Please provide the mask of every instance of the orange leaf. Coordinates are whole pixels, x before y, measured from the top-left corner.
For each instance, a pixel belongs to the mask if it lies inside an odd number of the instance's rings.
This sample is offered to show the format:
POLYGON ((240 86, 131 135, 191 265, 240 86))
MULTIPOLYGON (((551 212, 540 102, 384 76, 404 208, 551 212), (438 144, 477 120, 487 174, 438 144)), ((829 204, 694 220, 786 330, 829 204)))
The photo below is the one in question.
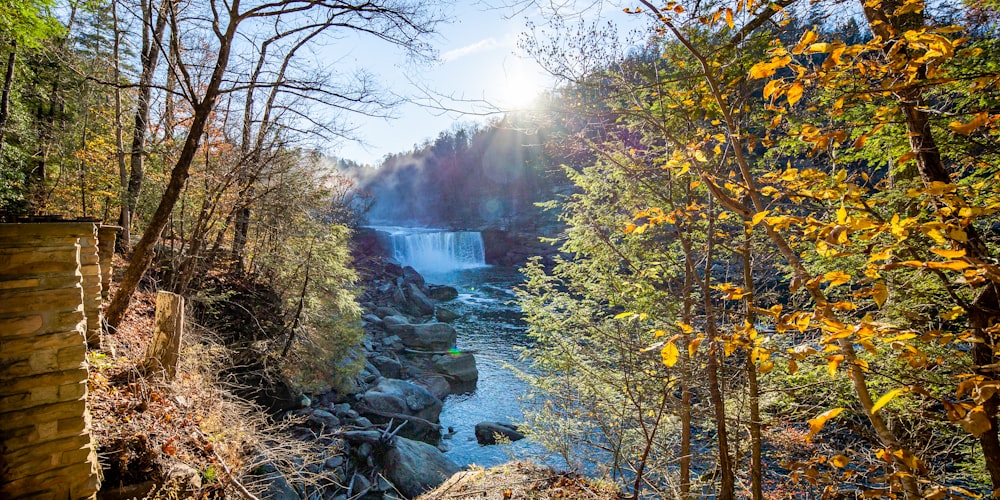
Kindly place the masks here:
POLYGON ((798 82, 795 82, 787 89, 786 94, 789 105, 793 105, 798 102, 801 98, 804 92, 804 88, 802 84, 798 82))
POLYGON ((981 126, 989 121, 989 112, 983 112, 976 115, 969 122, 965 123, 954 121, 949 124, 950 128, 957 133, 964 135, 969 135, 981 126))
POLYGON ((811 441, 812 437, 822 430, 823 427, 827 421, 839 415, 845 408, 834 408, 823 413, 812 419, 809 419, 808 422, 810 429, 807 435, 807 441, 811 441))
POLYGON ((966 255, 965 249, 953 250, 938 248, 931 248, 930 251, 940 256, 951 259, 960 258, 966 255))

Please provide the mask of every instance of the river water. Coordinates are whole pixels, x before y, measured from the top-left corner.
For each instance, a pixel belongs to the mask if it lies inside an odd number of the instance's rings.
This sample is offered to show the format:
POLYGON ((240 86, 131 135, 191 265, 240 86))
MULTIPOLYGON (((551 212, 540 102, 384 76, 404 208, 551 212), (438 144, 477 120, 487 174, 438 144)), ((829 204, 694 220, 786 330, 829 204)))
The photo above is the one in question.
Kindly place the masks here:
POLYGON ((528 369, 527 363, 519 359, 519 348, 527 345, 530 341, 512 290, 523 278, 515 269, 499 267, 481 267, 447 272, 425 272, 427 283, 451 285, 459 291, 459 298, 442 305, 462 315, 452 323, 458 332, 458 348, 474 351, 479 374, 476 390, 468 393, 448 396, 445 400, 440 420, 445 429, 452 427, 456 433, 445 442, 451 449, 445 454, 460 465, 474 464, 487 467, 513 460, 529 458, 557 465, 539 444, 527 439, 507 444, 486 446, 479 445, 474 434, 475 423, 486 421, 499 421, 517 424, 522 421, 523 415, 519 398, 528 392, 528 385, 516 375, 514 369, 528 369))
POLYGON ((558 467, 559 461, 546 454, 539 444, 527 439, 508 444, 484 446, 479 445, 474 434, 475 424, 485 421, 499 421, 518 425, 524 418, 519 398, 528 392, 528 385, 516 375, 515 370, 528 370, 528 363, 521 361, 519 349, 530 341, 519 308, 514 302, 513 288, 524 279, 517 269, 485 265, 483 240, 479 232, 393 226, 369 226, 384 235, 392 256, 403 265, 410 265, 423 275, 427 283, 454 286, 459 292, 458 298, 441 305, 461 315, 452 324, 458 332, 457 344, 462 351, 474 351, 479 377, 476 389, 464 394, 449 395, 444 402, 440 422, 445 429, 451 428, 455 433, 444 442, 449 449, 445 454, 460 465, 476 464, 485 467, 496 465, 515 459, 532 459, 558 467))

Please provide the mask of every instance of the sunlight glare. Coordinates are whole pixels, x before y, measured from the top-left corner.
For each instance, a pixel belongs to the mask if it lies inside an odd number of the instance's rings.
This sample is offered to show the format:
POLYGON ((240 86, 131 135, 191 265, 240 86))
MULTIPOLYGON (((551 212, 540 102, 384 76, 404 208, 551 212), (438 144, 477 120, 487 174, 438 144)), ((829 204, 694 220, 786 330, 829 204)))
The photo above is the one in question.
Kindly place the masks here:
POLYGON ((527 61, 520 59, 515 59, 507 64, 505 70, 505 80, 501 82, 502 88, 500 93, 502 106, 509 109, 518 110, 530 108, 545 88, 545 79, 538 68, 534 67, 527 61))

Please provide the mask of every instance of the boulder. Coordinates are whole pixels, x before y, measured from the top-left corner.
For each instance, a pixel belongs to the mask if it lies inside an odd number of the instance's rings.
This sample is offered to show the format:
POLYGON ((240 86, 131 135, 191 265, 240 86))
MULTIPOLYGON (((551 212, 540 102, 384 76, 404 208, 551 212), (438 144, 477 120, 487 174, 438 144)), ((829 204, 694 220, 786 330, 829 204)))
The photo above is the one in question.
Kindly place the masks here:
POLYGON ((388 480, 404 495, 408 498, 413 498, 437 486, 459 471, 460 467, 435 447, 428 444, 397 437, 395 445, 386 452, 383 461, 383 465, 388 480))
POLYGON ((395 286, 391 294, 391 299, 392 303, 396 305, 404 308, 408 307, 407 298, 402 288, 395 286))
POLYGON ((392 379, 382 379, 378 384, 363 395, 363 400, 368 407, 379 412, 412 415, 431 422, 437 422, 442 406, 442 402, 423 387, 407 381, 392 379))
POLYGON ((456 313, 448 309, 441 307, 437 307, 435 311, 435 318, 440 322, 450 322, 455 320, 459 318, 459 314, 456 313))
POLYGON ((402 269, 403 284, 413 284, 420 288, 425 287, 425 280, 422 275, 411 266, 407 266, 402 269))
POLYGON ((517 430, 517 427, 511 424, 500 422, 481 422, 476 424, 474 433, 480 445, 492 445, 497 443, 497 436, 502 436, 507 438, 513 442, 524 438, 524 435, 517 430))
POLYGON ((398 316, 401 314, 395 309, 390 307, 384 306, 376 308, 375 313, 379 318, 384 318, 388 316, 398 316))
POLYGON ((383 376, 392 379, 396 379, 400 378, 402 365, 399 361, 389 357, 380 355, 373 357, 370 361, 378 370, 383 376))
POLYGON ((398 277, 403 275, 404 269, 397 263, 390 260, 385 261, 383 269, 385 274, 390 277, 398 277))
POLYGON ((453 392, 460 392, 468 390, 475 387, 475 384, 478 379, 478 370, 476 364, 475 357, 470 353, 461 353, 438 355, 433 357, 432 362, 436 370, 444 376, 452 386, 453 392))
POLYGON ((360 376, 362 380, 365 384, 371 384, 376 382, 382 375, 377 367, 372 364, 371 362, 366 359, 360 376))
POLYGON ((374 325, 381 325, 382 319, 378 316, 374 314, 369 313, 362 316, 362 320, 367 323, 374 325))
POLYGON ((430 315, 434 313, 434 303, 419 289, 421 288, 414 283, 410 283, 406 285, 406 299, 411 311, 421 315, 430 315))
POLYGON ((444 323, 429 323, 425 324, 410 325, 410 331, 406 332, 403 328, 392 333, 399 335, 404 345, 409 348, 418 350, 429 351, 445 351, 454 346, 457 338, 457 333, 455 329, 449 325, 444 323))
POLYGON ((299 417, 305 417, 305 423, 309 428, 319 432, 331 432, 337 429, 340 425, 340 420, 332 413, 325 410, 313 408, 307 408, 294 411, 292 414, 299 417))
POLYGON ((414 326, 409 323, 409 319, 401 315, 394 315, 392 316, 387 316, 383 318, 383 326, 386 331, 401 338, 407 335, 412 335, 414 326))
POLYGON ((425 375, 413 380, 413 382, 425 388, 436 397, 443 400, 447 395, 451 394, 451 386, 444 376, 440 375, 425 375))
POLYGON ((458 297, 458 291, 454 287, 443 285, 432 285, 428 287, 428 291, 427 296, 432 299, 442 302, 453 300, 458 297))

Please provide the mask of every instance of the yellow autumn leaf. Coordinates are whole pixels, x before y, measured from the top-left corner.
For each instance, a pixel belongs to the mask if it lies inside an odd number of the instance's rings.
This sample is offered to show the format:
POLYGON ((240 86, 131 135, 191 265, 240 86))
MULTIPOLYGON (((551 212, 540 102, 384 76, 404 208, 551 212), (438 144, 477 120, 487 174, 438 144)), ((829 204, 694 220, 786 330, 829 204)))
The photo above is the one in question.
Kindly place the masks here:
POLYGON ((966 312, 964 308, 960 306, 953 306, 949 311, 941 312, 940 317, 946 320, 951 321, 956 319, 966 312))
POLYGON ((803 34, 799 41, 791 51, 796 54, 800 54, 805 48, 814 42, 818 39, 818 35, 814 31, 810 30, 803 34))
POLYGON ((795 105, 801 98, 804 92, 804 88, 802 84, 798 82, 794 82, 786 91, 786 95, 789 105, 795 105))
POLYGON ((959 271, 971 267, 970 263, 960 260, 950 260, 952 261, 936 262, 928 262, 927 267, 931 269, 937 269, 954 270, 959 271))
POLYGON ((697 161, 701 162, 705 162, 707 161, 707 157, 704 152, 700 150, 696 150, 694 153, 694 157, 697 161))
POLYGON ((812 437, 821 431, 826 422, 840 414, 845 408, 834 408, 823 413, 812 419, 808 420, 810 429, 807 435, 807 441, 811 441, 812 437))
POLYGON ((689 357, 693 358, 703 340, 703 336, 699 336, 691 341, 688 346, 689 357))
POLYGON ((679 356, 679 351, 674 343, 670 342, 670 343, 665 344, 661 350, 661 356, 663 364, 668 367, 673 367, 677 363, 679 356))
POLYGON ((821 281, 829 281, 829 287, 831 288, 848 282, 852 279, 851 275, 845 273, 840 271, 832 271, 824 274, 821 281))
POLYGON ((682 331, 685 334, 689 334, 693 332, 693 327, 685 323, 679 321, 675 323, 682 331))
POLYGON ((830 461, 831 464, 838 468, 842 468, 849 464, 851 460, 850 458, 843 455, 838 454, 831 458, 830 461))
POLYGON ((837 211, 837 218, 838 224, 846 224, 848 215, 845 207, 843 203, 837 211))
POLYGON ((777 80, 772 80, 768 82, 765 86, 763 90, 763 97, 766 99, 770 99, 771 95, 777 90, 779 86, 783 81, 779 79, 775 79, 777 80))
POLYGON ((871 410, 871 413, 874 414, 877 412, 887 404, 900 393, 905 391, 907 388, 898 388, 888 392, 882 396, 876 401, 871 410))
POLYGON ((831 47, 831 43, 820 42, 822 43, 815 43, 811 45, 806 49, 805 53, 807 54, 824 53, 829 51, 831 47))
POLYGON ((622 319, 633 315, 636 314, 630 311, 626 311, 618 314, 614 316, 614 319, 622 319))
POLYGON ((734 24, 733 13, 732 9, 728 8, 725 11, 725 21, 731 30, 732 29, 734 28, 734 24))
POLYGON ((954 250, 938 248, 931 248, 930 250, 931 252, 943 257, 952 259, 964 257, 966 255, 966 251, 964 249, 954 250))
POLYGON ((769 61, 762 61, 755 64, 749 71, 750 77, 754 79, 759 79, 769 77, 775 73, 777 69, 787 66, 791 61, 791 57, 787 55, 783 56, 775 56, 769 61))
POLYGON ((770 210, 764 210, 753 215, 751 222, 751 226, 755 226, 758 224, 769 214, 770 210))
POLYGON ((655 330, 654 333, 654 338, 658 338, 667 334, 667 332, 663 330, 655 330))
POLYGON ((790 358, 788 366, 788 371, 789 375, 794 375, 798 370, 798 366, 795 360, 790 358))
POLYGON ((982 112, 974 116, 969 122, 963 123, 959 121, 954 121, 948 124, 950 128, 957 133, 964 135, 969 135, 977 129, 988 122, 990 117, 988 112, 982 112))
POLYGON ((889 294, 888 289, 886 285, 883 281, 879 281, 875 283, 873 288, 872 295, 873 299, 876 303, 876 305, 880 308, 884 305, 887 299, 889 294))

